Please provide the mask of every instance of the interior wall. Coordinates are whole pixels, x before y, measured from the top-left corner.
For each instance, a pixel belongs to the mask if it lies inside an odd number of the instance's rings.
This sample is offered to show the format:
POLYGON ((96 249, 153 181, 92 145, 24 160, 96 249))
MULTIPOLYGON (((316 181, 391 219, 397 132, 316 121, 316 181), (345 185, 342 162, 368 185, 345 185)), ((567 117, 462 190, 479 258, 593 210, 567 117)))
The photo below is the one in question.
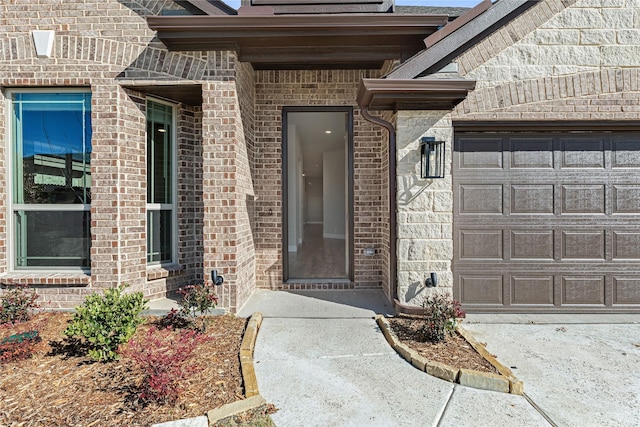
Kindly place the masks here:
POLYGON ((305 222, 309 224, 321 224, 323 221, 323 178, 306 178, 305 182, 306 196, 306 204, 305 208, 306 212, 305 222))
POLYGON ((345 222, 346 212, 346 205, 345 201, 346 195, 346 175, 345 171, 346 159, 346 154, 344 149, 337 150, 323 153, 323 237, 328 238, 346 239, 346 226, 345 222))
POLYGON ((299 181, 298 177, 302 172, 298 170, 299 164, 298 160, 299 142, 296 126, 293 124, 289 124, 287 130, 287 161, 289 170, 288 177, 288 251, 293 252, 297 252, 298 236, 298 223, 297 219, 299 199, 300 197, 298 186, 299 181))

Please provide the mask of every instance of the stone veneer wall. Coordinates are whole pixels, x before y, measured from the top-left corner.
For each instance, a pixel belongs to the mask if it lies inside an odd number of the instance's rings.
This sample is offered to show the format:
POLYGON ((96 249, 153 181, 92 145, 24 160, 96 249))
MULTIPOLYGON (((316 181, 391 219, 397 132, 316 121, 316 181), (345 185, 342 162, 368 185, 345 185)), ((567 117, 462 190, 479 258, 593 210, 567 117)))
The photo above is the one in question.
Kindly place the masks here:
POLYGON ((364 120, 355 104, 355 96, 361 77, 377 77, 378 72, 363 70, 321 70, 317 71, 256 71, 255 142, 255 156, 259 161, 254 168, 256 248, 257 286, 265 288, 283 288, 282 228, 282 106, 354 106, 354 224, 353 236, 355 244, 354 284, 294 284, 292 288, 378 288, 387 283, 384 258, 388 252, 388 216, 386 179, 382 178, 387 172, 387 142, 385 130, 364 120), (377 248, 377 254, 373 257, 364 257, 363 252, 368 245, 377 248))
POLYGON ((453 255, 452 225, 453 221, 453 199, 451 169, 452 137, 450 111, 400 111, 397 115, 396 125, 397 137, 397 158, 398 260, 398 301, 419 306, 422 299, 429 291, 425 289, 424 282, 431 272, 438 273, 438 288, 451 290, 452 284, 451 262, 453 255), (420 142, 422 136, 430 136, 446 142, 446 167, 444 179, 420 179, 420 142))
POLYGON ((225 285, 220 289, 221 305, 232 310, 241 305, 253 289, 255 265, 251 230, 252 162, 251 110, 252 98, 244 99, 253 89, 251 66, 238 63, 233 52, 169 52, 148 28, 144 17, 159 14, 164 9, 181 9, 172 0, 68 0, 63 2, 17 0, 0 4, 0 88, 2 101, 8 87, 36 87, 41 88, 78 87, 91 88, 93 96, 92 213, 92 274, 55 272, 7 272, 6 164, 7 132, 5 103, 0 103, 0 265, 0 284, 25 283, 37 285, 46 307, 69 307, 80 303, 86 295, 102 288, 126 282, 152 299, 180 286, 208 279, 211 269, 216 268, 226 275, 225 285), (146 268, 146 150, 145 95, 123 87, 139 84, 201 84, 203 88, 205 108, 179 104, 177 109, 178 189, 178 265, 167 268, 146 268), (56 30, 52 58, 37 58, 31 37, 31 30, 56 30))
POLYGON ((402 302, 420 303, 420 296, 430 292, 422 287, 428 270, 439 272, 439 290, 451 292, 452 280, 450 265, 453 253, 451 230, 452 220, 452 194, 450 168, 451 142, 453 138, 452 120, 511 120, 515 121, 558 120, 637 120, 640 114, 640 5, 636 0, 544 0, 461 55, 456 61, 463 76, 477 81, 477 89, 449 115, 444 112, 398 112, 399 210, 399 285, 402 302), (421 136, 434 136, 447 141, 447 179, 431 183, 414 182, 418 172, 411 169, 419 162, 417 147, 421 136), (428 129, 422 134, 411 129, 428 129))

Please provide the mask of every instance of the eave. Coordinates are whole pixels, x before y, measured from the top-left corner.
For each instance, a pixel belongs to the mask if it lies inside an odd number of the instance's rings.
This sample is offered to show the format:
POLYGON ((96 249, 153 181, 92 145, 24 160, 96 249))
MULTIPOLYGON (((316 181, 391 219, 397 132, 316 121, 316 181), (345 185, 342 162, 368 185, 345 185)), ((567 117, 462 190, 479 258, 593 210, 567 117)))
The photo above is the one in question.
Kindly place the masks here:
POLYGON ((379 68, 386 60, 405 60, 424 49, 424 39, 447 23, 447 15, 398 15, 384 14, 294 15, 183 16, 155 16, 147 18, 149 27, 157 32, 160 39, 170 50, 203 51, 210 50, 236 50, 240 61, 252 63, 255 69, 302 68, 379 68))
POLYGON ((421 79, 362 79, 357 95, 357 102, 360 107, 370 110, 450 110, 465 99, 470 91, 475 89, 475 81, 458 78, 425 78, 421 79))

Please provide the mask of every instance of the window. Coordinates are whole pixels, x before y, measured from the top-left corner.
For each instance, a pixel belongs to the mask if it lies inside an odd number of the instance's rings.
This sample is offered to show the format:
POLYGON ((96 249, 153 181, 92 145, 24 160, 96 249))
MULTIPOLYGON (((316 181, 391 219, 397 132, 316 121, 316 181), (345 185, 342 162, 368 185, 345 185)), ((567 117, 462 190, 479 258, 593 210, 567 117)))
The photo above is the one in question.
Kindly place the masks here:
POLYGON ((10 206, 12 221, 10 229, 13 255, 12 259, 13 269, 54 268, 88 268, 90 264, 90 248, 91 244, 90 225, 91 181, 90 159, 91 155, 91 94, 87 92, 61 90, 56 92, 16 91, 10 93, 11 110, 11 201, 10 206))
POLYGON ((153 264, 170 263, 174 261, 175 211, 175 149, 173 129, 174 113, 174 106, 157 101, 147 100, 147 262, 153 264))

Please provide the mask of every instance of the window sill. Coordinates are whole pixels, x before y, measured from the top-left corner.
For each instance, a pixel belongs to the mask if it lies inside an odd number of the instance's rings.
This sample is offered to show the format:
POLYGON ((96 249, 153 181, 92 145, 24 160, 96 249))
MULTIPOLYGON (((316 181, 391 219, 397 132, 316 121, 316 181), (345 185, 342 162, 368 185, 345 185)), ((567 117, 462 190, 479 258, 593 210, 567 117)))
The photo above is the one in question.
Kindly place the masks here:
POLYGON ((181 275, 185 268, 177 264, 167 264, 169 265, 152 266, 147 268, 147 281, 149 281, 161 279, 181 275))
POLYGON ((5 285, 43 285, 66 286, 87 286, 91 284, 91 277, 89 273, 57 272, 59 273, 45 272, 13 272, 0 275, 0 284, 5 285))

